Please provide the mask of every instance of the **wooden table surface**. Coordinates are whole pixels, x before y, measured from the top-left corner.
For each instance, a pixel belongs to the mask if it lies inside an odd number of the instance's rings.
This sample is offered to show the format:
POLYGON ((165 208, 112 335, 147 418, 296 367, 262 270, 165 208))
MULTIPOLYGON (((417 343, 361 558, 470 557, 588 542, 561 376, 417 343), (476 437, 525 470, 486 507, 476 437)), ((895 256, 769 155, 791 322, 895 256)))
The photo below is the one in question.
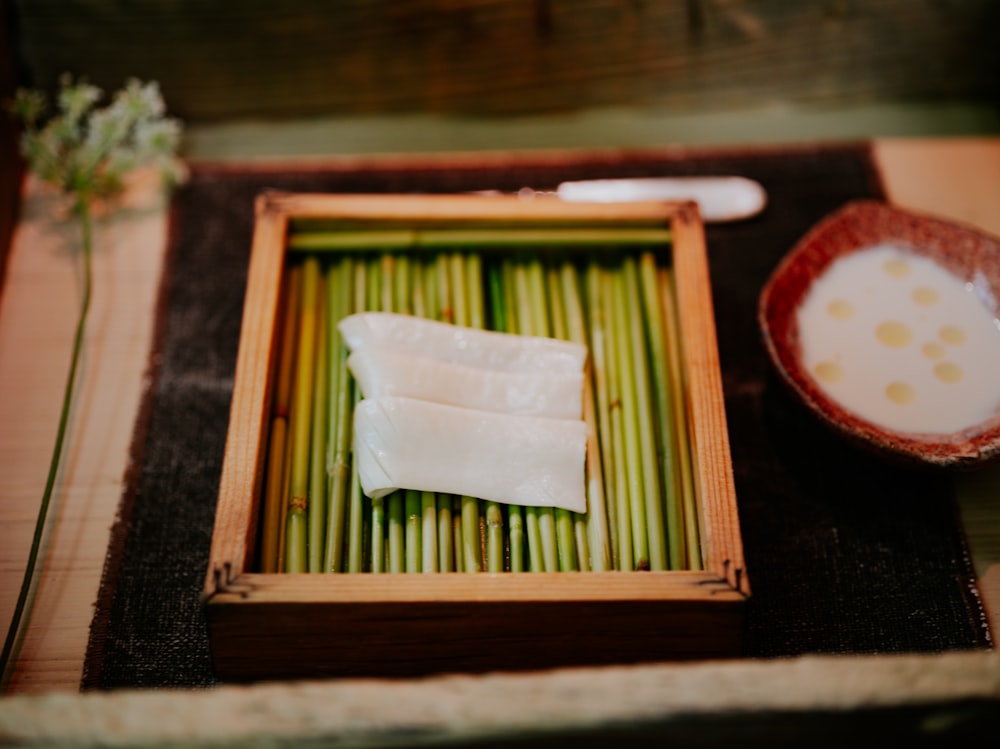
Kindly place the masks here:
MULTIPOLYGON (((96 226, 93 304, 77 398, 52 511, 54 518, 32 616, 8 690, 12 693, 34 694, 78 691, 89 628, 111 526, 120 498, 137 406, 147 384, 146 371, 154 309, 166 241, 165 203, 151 179, 140 179, 129 192, 127 209, 96 226)), ((0 620, 6 628, 18 592, 53 445, 80 294, 79 270, 71 251, 79 244, 72 225, 57 220, 61 209, 53 195, 31 181, 26 185, 21 218, 14 235, 0 307, 0 620)), ((875 141, 876 160, 892 202, 951 218, 1000 234, 1000 139, 891 139, 875 141)), ((1000 470, 991 469, 957 479, 966 525, 994 631, 1000 631, 1000 470)))

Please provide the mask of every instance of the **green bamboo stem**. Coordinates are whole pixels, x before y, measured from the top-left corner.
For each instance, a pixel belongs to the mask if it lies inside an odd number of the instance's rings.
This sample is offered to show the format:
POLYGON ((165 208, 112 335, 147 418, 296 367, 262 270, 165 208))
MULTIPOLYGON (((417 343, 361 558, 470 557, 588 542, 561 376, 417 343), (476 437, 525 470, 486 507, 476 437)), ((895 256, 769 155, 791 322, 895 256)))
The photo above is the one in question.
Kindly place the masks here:
POLYGON ((672 376, 673 400, 675 405, 674 433, 678 451, 678 471, 680 475, 681 499, 685 529, 684 533, 687 567, 693 570, 699 570, 703 568, 699 538, 698 517, 696 505, 696 495, 690 451, 690 439, 686 407, 685 393, 686 385, 681 364, 683 354, 672 272, 668 269, 662 269, 659 275, 661 296, 663 300, 664 326, 669 333, 669 357, 672 376))
POLYGON ((405 527, 405 571, 409 573, 421 572, 423 558, 422 545, 422 525, 423 521, 422 510, 421 492, 416 490, 406 490, 404 497, 405 527))
POLYGON ((355 268, 351 257, 346 256, 328 272, 328 288, 337 290, 328 307, 328 332, 332 395, 329 405, 329 455, 328 459, 329 491, 324 560, 324 569, 329 572, 341 572, 344 567, 344 540, 348 525, 350 482, 351 444, 353 408, 353 383, 346 365, 348 353, 336 324, 354 309, 355 268))
MULTIPOLYGON (((360 489, 356 461, 350 460, 351 471, 348 486, 347 518, 345 523, 347 530, 347 570, 353 573, 362 572, 365 568, 364 557, 365 539, 367 535, 365 528, 366 516, 364 498, 360 489)), ((368 270, 365 262, 355 262, 353 269, 353 277, 350 281, 353 291, 350 305, 354 312, 362 312, 367 308, 368 270)), ((359 388, 352 386, 349 395, 350 411, 352 415, 360 396, 359 388)), ((350 451, 350 438, 345 438, 345 445, 350 451)), ((349 425, 353 416, 348 416, 347 422, 349 425)))
MULTIPOLYGON (((581 560, 587 560, 589 567, 597 571, 604 571, 611 568, 611 550, 607 508, 605 500, 604 482, 595 399, 594 370, 594 356, 592 351, 588 355, 584 378, 584 391, 582 399, 582 416, 587 427, 587 515, 579 520, 577 533, 583 532, 583 541, 578 541, 578 547, 586 543, 587 554, 581 553, 581 560)), ((571 262, 567 261, 562 264, 559 276, 561 291, 559 295, 565 310, 567 338, 586 346, 588 341, 587 326, 581 298, 579 274, 571 262)))
MULTIPOLYGON (((498 565, 500 569, 507 567, 513 572, 520 572, 524 570, 523 562, 524 550, 523 516, 520 507, 510 505, 507 509, 508 524, 507 541, 507 552, 510 560, 498 559, 495 552, 499 545, 502 551, 503 538, 499 542, 493 537, 494 529, 488 529, 488 567, 495 572, 498 565), (490 552, 491 547, 495 553, 490 552)), ((508 265, 494 262, 487 266, 487 281, 489 289, 490 315, 493 329, 499 331, 511 331, 511 323, 508 313, 508 288, 504 281, 504 272, 508 265)), ((489 504, 487 510, 488 518, 495 517, 489 504)))
POLYGON ((439 570, 437 523, 437 502, 435 493, 423 490, 420 494, 421 534, 421 570, 426 573, 435 572, 439 570))
POLYGON ((601 291, 608 322, 607 348, 609 421, 611 436, 611 448, 610 453, 613 457, 613 481, 617 522, 619 556, 617 566, 619 570, 634 570, 634 559, 628 477, 625 453, 624 403, 622 392, 624 385, 621 381, 620 361, 624 355, 620 345, 621 337, 616 333, 620 324, 621 314, 615 301, 615 271, 603 270, 601 274, 601 291))
MULTIPOLYGON (((370 570, 374 573, 381 573, 388 570, 387 555, 387 496, 370 500, 370 511, 368 515, 368 533, 369 541, 368 550, 370 570)), ((368 263, 367 286, 367 301, 366 308, 373 310, 385 309, 387 303, 391 305, 392 291, 383 277, 383 267, 382 256, 371 258, 368 263)))
POLYGON ((260 566, 263 573, 276 573, 284 566, 281 554, 282 544, 286 471, 285 455, 288 432, 288 419, 292 385, 292 376, 297 340, 298 311, 301 277, 300 266, 289 267, 285 277, 281 319, 280 345, 272 407, 272 416, 266 470, 267 482, 265 492, 261 540, 260 566))
MULTIPOLYGON (((406 521, 405 504, 405 491, 393 491, 384 498, 387 532, 387 571, 395 573, 403 572, 405 568, 405 525, 406 521)), ((395 256, 386 251, 380 257, 381 279, 381 310, 389 312, 404 312, 400 305, 398 276, 395 256)))
POLYGON ((624 460, 626 470, 630 517, 632 526, 633 564, 638 569, 647 569, 649 565, 649 548, 643 489, 643 481, 635 365, 635 355, 630 328, 628 289, 625 269, 621 268, 613 274, 615 292, 614 296, 618 353, 617 359, 623 408, 624 460))
MULTIPOLYGON (((575 537, 573 532, 572 519, 566 511, 560 510, 561 521, 557 522, 557 511, 550 507, 534 508, 538 515, 545 571, 572 570, 576 568, 575 537)), ((544 267, 536 255, 528 263, 529 304, 532 312, 532 330, 534 335, 545 336, 552 336, 551 319, 546 287, 544 267)))
POLYGON ((632 352, 632 371, 634 387, 634 423, 632 428, 636 434, 635 446, 638 451, 642 490, 649 569, 659 571, 666 570, 668 566, 666 539, 664 529, 662 496, 659 457, 657 453, 657 437, 655 425, 656 411, 650 384, 650 366, 641 287, 636 259, 630 256, 623 259, 623 268, 629 324, 629 334, 632 352))
POLYGON ((596 411, 597 437, 597 447, 600 457, 591 463, 595 466, 600 466, 602 483, 601 487, 593 487, 593 491, 602 491, 607 523, 606 530, 610 555, 609 563, 612 569, 619 569, 619 549, 618 514, 616 510, 616 496, 614 484, 614 457, 612 446, 607 358, 605 345, 608 313, 602 291, 602 269, 596 261, 590 261, 587 265, 585 276, 588 330, 588 341, 590 348, 591 378, 593 393, 593 407, 596 411))
POLYGON ((466 559, 464 543, 464 529, 462 513, 462 504, 461 497, 454 495, 449 495, 449 501, 451 502, 452 534, 452 545, 454 556, 454 568, 456 572, 464 572, 466 559))
MULTIPOLYGON (((438 571, 437 499, 433 492, 421 491, 419 497, 421 530, 420 535, 420 548, 421 552, 420 567, 421 571, 427 573, 438 571)), ((428 272, 428 264, 424 262, 414 262, 411 271, 413 313, 420 318, 430 317, 429 284, 434 276, 428 272)), ((408 538, 408 553, 411 541, 408 538)))
MULTIPOLYGON (((508 520, 509 565, 511 572, 531 571, 530 535, 524 507, 512 505, 507 508, 508 520)), ((520 329, 520 317, 517 303, 515 266, 512 262, 506 261, 500 264, 498 274, 502 282, 503 293, 497 298, 502 307, 503 317, 505 321, 505 327, 499 329, 516 334, 520 329)))
MULTIPOLYGON (((575 571, 589 566, 589 553, 584 515, 561 508, 554 508, 554 516, 558 555, 558 568, 562 571, 575 571)), ((568 330, 567 315, 562 291, 559 268, 550 263, 544 270, 545 294, 549 301, 549 319, 548 334, 556 339, 568 340, 568 330)))
POLYGON ((671 381, 669 345, 667 340, 668 332, 664 324, 663 300, 661 296, 658 282, 656 258, 652 253, 644 252, 639 257, 639 267, 644 315, 648 326, 648 348, 654 383, 651 393, 657 414, 658 456, 663 491, 664 513, 669 568, 676 570, 686 567, 683 513, 680 497, 677 444, 674 433, 675 412, 674 399, 674 389, 671 381))
MULTIPOLYGON (((531 298, 530 284, 526 264, 520 261, 511 261, 513 268, 514 295, 517 325, 517 333, 524 335, 534 335, 535 319, 530 302, 531 298)), ((539 508, 531 507, 523 507, 525 534, 528 544, 528 569, 532 571, 546 571, 546 556, 543 549, 543 539, 539 524, 539 508)))
POLYGON ((418 249, 444 251, 473 247, 479 250, 507 248, 581 246, 661 246, 671 240, 670 229, 649 226, 619 227, 551 227, 509 228, 505 227, 422 229, 383 229, 328 231, 294 231, 289 235, 288 249, 295 252, 351 251, 394 252, 418 249))
MULTIPOLYGON (((350 573, 362 573, 365 569, 364 540, 366 536, 364 525, 367 514, 364 508, 365 503, 358 475, 356 461, 351 462, 351 479, 349 485, 348 505, 349 509, 347 522, 348 536, 346 569, 350 573)), ((355 405, 358 399, 355 395, 355 405)))
MULTIPOLYGON (((460 547, 463 560, 463 569, 468 572, 479 572, 482 568, 482 544, 480 530, 480 504, 478 499, 470 496, 460 496, 462 542, 460 547)), ((470 302, 471 292, 463 255, 459 253, 450 253, 447 258, 449 273, 451 307, 453 311, 453 320, 456 325, 469 327, 472 322, 472 312, 470 302)))
POLYGON ((307 562, 309 573, 321 573, 324 568, 327 502, 327 438, 329 390, 329 365, 328 354, 329 344, 327 328, 328 322, 327 306, 329 302, 325 278, 321 277, 318 282, 315 370, 313 386, 310 447, 307 562))
POLYGON ((442 493, 437 495, 437 505, 436 509, 437 525, 438 567, 439 571, 444 572, 456 571, 452 511, 452 495, 442 493))
POLYGON ((292 443, 290 489, 286 520, 285 571, 290 572, 303 572, 307 570, 307 515, 309 503, 310 452, 313 382, 315 374, 317 314, 320 279, 319 261, 314 257, 308 257, 303 261, 298 350, 296 360, 291 422, 292 443))
MULTIPOLYGON (((480 502, 480 514, 484 521, 483 546, 484 568, 491 572, 503 572, 505 565, 505 548, 503 511, 499 503, 491 501, 480 502)), ((465 287, 468 291, 469 326, 480 330, 486 327, 486 307, 483 291, 485 282, 481 257, 478 253, 472 253, 465 258, 465 287)))

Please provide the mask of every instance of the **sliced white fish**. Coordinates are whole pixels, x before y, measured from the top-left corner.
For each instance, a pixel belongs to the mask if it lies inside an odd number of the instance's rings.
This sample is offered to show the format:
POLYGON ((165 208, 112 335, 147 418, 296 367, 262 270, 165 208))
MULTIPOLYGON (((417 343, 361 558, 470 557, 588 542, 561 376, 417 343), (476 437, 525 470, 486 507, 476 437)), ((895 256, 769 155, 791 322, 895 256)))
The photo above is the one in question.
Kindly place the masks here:
POLYGON ((362 312, 344 318, 337 324, 346 344, 351 351, 372 347, 386 348, 471 367, 510 372, 527 372, 531 371, 568 372, 582 371, 587 349, 582 344, 551 338, 519 335, 459 326, 409 315, 385 312, 362 312))
POLYGON ((585 512, 585 455, 586 427, 584 421, 523 416, 461 408, 408 398, 388 397, 361 400, 354 411, 355 455, 362 487, 366 495, 376 499, 400 488, 450 493, 516 505, 563 508, 577 512, 585 512))
POLYGON ((488 370, 381 348, 360 348, 349 355, 347 365, 357 381, 365 398, 379 398, 389 396, 406 397, 472 409, 565 419, 581 419, 582 415, 583 372, 511 372, 488 370))

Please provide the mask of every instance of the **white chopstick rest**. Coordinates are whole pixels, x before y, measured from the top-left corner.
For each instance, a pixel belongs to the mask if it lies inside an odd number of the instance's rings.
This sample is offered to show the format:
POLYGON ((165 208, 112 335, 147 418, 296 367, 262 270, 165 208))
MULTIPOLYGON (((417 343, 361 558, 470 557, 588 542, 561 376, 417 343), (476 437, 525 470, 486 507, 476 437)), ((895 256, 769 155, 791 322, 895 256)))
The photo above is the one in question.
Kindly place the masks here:
POLYGON ((562 508, 576 512, 586 512, 584 465, 586 432, 584 421, 521 416, 454 407, 409 398, 387 397, 361 400, 354 414, 355 450, 361 484, 366 495, 378 499, 402 487, 471 496, 486 500, 529 506, 562 508))
POLYGON ((556 190, 560 199, 571 202, 626 202, 660 200, 677 201, 692 200, 698 203, 700 215, 705 222, 725 222, 746 218, 760 212, 766 206, 766 192, 760 183, 741 176, 694 176, 690 177, 668 177, 601 179, 562 182, 556 190))
POLYGON ((357 381, 365 398, 396 396, 479 410, 566 419, 581 419, 582 413, 583 369, 573 372, 510 372, 477 368, 385 348, 365 347, 351 352, 346 363, 357 381))
POLYGON ((365 312, 351 315, 339 321, 338 327, 350 351, 373 347, 384 348, 471 367, 510 372, 574 372, 582 370, 587 350, 580 344, 556 339, 518 335, 464 327, 403 314, 383 312, 365 312))

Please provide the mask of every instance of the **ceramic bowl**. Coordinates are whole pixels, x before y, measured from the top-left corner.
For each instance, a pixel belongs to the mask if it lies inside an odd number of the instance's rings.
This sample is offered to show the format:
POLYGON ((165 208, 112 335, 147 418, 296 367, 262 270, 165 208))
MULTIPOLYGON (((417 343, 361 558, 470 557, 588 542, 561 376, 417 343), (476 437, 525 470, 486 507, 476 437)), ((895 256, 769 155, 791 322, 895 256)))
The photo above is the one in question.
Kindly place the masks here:
MULTIPOLYGON (((799 314, 810 292, 836 261, 877 246, 888 245, 932 261, 972 289, 991 314, 996 346, 1000 346, 1000 327, 996 323, 1000 293, 1000 241, 977 230, 932 216, 911 212, 876 201, 851 202, 813 227, 779 263, 760 294, 758 316, 766 349, 778 373, 791 390, 820 420, 845 437, 886 456, 907 462, 946 468, 972 468, 1000 457, 1000 377, 995 381, 996 404, 973 423, 951 431, 935 428, 907 429, 886 426, 884 421, 859 414, 865 409, 847 408, 821 381, 823 372, 815 365, 811 373, 804 363, 799 314)), ((977 348, 962 355, 980 357, 984 349, 977 348)), ((961 382, 949 387, 963 387, 961 382)), ((946 347, 937 344, 938 352, 946 347)))

